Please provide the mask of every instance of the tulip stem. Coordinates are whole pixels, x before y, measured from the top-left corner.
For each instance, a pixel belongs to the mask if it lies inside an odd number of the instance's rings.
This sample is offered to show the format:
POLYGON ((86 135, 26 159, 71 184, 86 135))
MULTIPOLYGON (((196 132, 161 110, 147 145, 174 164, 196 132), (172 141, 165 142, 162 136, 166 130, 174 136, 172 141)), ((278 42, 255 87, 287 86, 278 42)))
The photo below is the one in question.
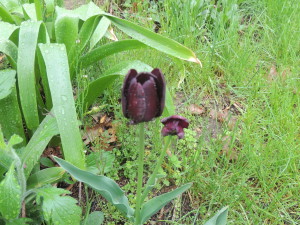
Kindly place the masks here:
POLYGON ((160 169, 164 158, 167 150, 171 142, 172 138, 172 136, 168 136, 163 149, 160 153, 160 155, 155 167, 152 174, 148 180, 145 188, 142 195, 142 202, 146 198, 148 194, 154 186, 155 184, 155 180, 157 177, 158 170, 160 169))
POLYGON ((136 225, 140 225, 140 213, 142 201, 141 194, 142 194, 143 176, 144 158, 144 145, 145 135, 144 128, 145 130, 144 123, 140 123, 139 126, 139 146, 138 167, 138 174, 137 193, 137 198, 135 216, 135 223, 136 225))

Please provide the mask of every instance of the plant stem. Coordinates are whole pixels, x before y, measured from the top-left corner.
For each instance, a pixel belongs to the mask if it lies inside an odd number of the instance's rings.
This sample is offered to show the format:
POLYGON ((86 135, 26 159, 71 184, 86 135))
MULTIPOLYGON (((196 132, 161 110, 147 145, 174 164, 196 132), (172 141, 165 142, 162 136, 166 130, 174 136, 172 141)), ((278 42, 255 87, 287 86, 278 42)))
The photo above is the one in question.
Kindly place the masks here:
POLYGON ((137 193, 137 199, 135 215, 135 224, 138 225, 140 224, 140 213, 142 201, 141 195, 142 190, 143 178, 144 157, 144 142, 145 138, 144 127, 144 123, 140 123, 139 126, 139 148, 138 167, 138 174, 137 193))
POLYGON ((163 149, 160 153, 160 155, 155 167, 151 176, 147 182, 146 186, 142 195, 142 201, 144 200, 149 192, 152 188, 153 185, 154 187, 156 177, 159 169, 160 169, 162 163, 167 150, 171 142, 172 138, 171 136, 168 136, 165 144, 163 149))

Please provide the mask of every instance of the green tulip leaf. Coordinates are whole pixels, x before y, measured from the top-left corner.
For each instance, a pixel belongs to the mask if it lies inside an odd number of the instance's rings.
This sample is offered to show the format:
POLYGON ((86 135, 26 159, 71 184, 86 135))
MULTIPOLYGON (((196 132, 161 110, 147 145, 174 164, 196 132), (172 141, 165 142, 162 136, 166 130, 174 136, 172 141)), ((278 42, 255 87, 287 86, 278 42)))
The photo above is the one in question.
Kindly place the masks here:
POLYGON ((164 206, 172 200, 187 190, 192 186, 192 183, 188 183, 172 191, 153 198, 144 204, 143 205, 141 211, 141 220, 140 224, 144 224, 149 218, 157 212, 164 206))
POLYGON ((81 66, 86 67, 97 62, 98 61, 106 57, 114 54, 120 52, 129 50, 138 49, 146 47, 146 45, 145 45, 139 41, 135 40, 121 40, 123 41, 119 41, 103 45, 96 48, 86 54, 80 58, 81 66))
POLYGON ((31 172, 33 168, 39 160, 40 157, 45 149, 45 148, 54 135, 60 134, 59 133, 59 132, 56 120, 54 116, 53 116, 51 112, 50 114, 46 116, 37 129, 30 140, 26 147, 22 150, 21 159, 22 163, 25 165, 24 172, 26 177, 28 177, 31 172))
POLYGON ((15 176, 15 172, 14 163, 12 163, 8 171, 5 176, 4 180, 1 181, 0 186, 0 194, 1 198, 0 205, 0 212, 4 218, 8 220, 16 218, 19 215, 21 207, 21 188, 15 176))
POLYGON ((0 5, 0 13, 2 21, 7 22, 13 24, 15 23, 15 21, 13 17, 9 11, 4 7, 0 5))
POLYGON ((81 170, 69 163, 57 157, 54 157, 57 163, 69 173, 77 180, 85 183, 102 195, 105 199, 113 204, 119 210, 126 215, 126 217, 132 220, 134 214, 134 210, 130 206, 127 198, 125 195, 123 190, 119 187, 117 183, 108 177, 95 175, 89 172, 81 170))
POLYGON ((21 105, 23 112, 24 118, 26 122, 28 128, 33 130, 37 128, 39 124, 39 118, 37 104, 36 78, 35 69, 35 59, 37 43, 42 42, 46 43, 47 39, 46 26, 40 22, 25 21, 20 25, 19 42, 18 52, 17 69, 18 81, 19 93, 21 105))
POLYGON ((105 13, 105 17, 106 17, 121 30, 128 35, 137 40, 153 48, 157 49, 157 50, 181 59, 201 64, 200 60, 196 56, 194 52, 177 42, 161 35, 153 32, 141 26, 137 25, 133 23, 105 13))
POLYGON ((90 49, 93 49, 94 47, 101 39, 105 34, 108 28, 111 23, 106 17, 102 17, 95 30, 93 34, 90 39, 90 49))
POLYGON ((18 29, 18 26, 6 22, 0 21, 0 31, 1 29, 0 36, 0 41, 1 39, 8 40, 12 33, 17 29, 18 29))
POLYGON ((37 21, 36 11, 35 4, 33 3, 29 4, 23 4, 22 6, 25 19, 28 20, 37 21))
POLYGON ((28 178, 27 183, 27 189, 38 188, 44 186, 42 185, 51 184, 57 182, 58 180, 62 178, 62 177, 65 172, 66 171, 59 167, 51 167, 53 168, 49 168, 41 170, 33 174, 28 178))
POLYGON ((80 168, 85 168, 85 159, 83 151, 83 145, 78 125, 75 105, 70 77, 67 54, 65 46, 62 44, 39 44, 39 48, 45 65, 53 104, 53 112, 55 116, 61 139, 65 159, 80 168))
POLYGON ((228 209, 229 207, 227 206, 223 208, 216 213, 212 218, 207 221, 204 225, 226 225, 227 221, 228 209))

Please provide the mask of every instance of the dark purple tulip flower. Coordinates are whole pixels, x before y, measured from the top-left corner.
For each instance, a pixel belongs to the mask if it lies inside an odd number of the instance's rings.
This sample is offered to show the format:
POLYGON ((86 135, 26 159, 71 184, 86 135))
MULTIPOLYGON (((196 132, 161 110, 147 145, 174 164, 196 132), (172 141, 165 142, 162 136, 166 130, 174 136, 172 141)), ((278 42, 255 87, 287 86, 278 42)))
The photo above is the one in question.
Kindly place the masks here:
POLYGON ((160 69, 156 68, 150 72, 142 72, 138 73, 135 69, 130 69, 125 78, 122 91, 122 108, 124 116, 132 120, 133 124, 136 124, 142 122, 147 122, 153 119, 153 118, 161 116, 164 108, 165 102, 165 80, 163 75, 160 69))
POLYGON ((175 115, 168 117, 161 120, 161 121, 164 125, 163 129, 162 130, 162 135, 164 136, 173 135, 177 135, 179 139, 182 139, 184 136, 184 128, 188 128, 189 124, 189 121, 184 117, 178 115, 175 115))

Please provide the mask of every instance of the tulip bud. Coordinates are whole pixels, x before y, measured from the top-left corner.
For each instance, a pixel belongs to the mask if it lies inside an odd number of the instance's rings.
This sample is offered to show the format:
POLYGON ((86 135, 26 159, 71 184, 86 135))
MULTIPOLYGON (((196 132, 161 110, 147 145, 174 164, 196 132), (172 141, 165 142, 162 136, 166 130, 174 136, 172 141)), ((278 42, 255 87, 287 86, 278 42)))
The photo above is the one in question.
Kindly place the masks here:
POLYGON ((175 115, 168 117, 161 120, 161 121, 164 125, 163 129, 162 130, 162 135, 164 136, 173 135, 177 135, 179 139, 182 139, 184 136, 184 128, 188 128, 189 124, 189 121, 184 117, 178 115, 175 115))
POLYGON ((165 102, 165 80, 161 70, 156 68, 150 72, 142 72, 138 73, 135 69, 130 69, 125 78, 122 90, 122 107, 123 113, 125 117, 131 119, 134 124, 142 122, 147 122, 153 119, 153 118, 161 116, 164 108, 165 102))

